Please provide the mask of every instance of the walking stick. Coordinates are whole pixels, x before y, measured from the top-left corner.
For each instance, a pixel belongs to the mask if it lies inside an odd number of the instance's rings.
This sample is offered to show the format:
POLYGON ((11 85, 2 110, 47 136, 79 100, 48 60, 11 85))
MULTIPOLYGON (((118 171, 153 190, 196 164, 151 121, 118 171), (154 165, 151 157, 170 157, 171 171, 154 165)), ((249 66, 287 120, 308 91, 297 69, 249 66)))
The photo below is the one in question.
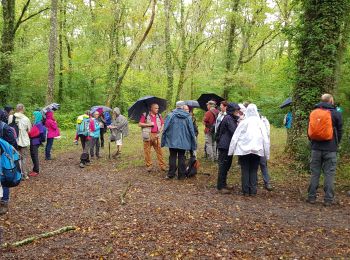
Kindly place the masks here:
POLYGON ((109 159, 111 159, 111 142, 109 140, 109 159))

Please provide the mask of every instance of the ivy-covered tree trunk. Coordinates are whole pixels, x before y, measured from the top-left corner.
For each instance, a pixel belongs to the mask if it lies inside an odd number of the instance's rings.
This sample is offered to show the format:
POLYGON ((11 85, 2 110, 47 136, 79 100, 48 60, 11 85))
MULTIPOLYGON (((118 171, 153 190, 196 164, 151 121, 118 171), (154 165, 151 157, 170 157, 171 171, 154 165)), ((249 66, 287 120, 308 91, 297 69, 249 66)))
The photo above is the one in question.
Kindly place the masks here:
POLYGON ((15 27, 15 0, 1 0, 2 5, 3 21, 1 40, 0 55, 0 103, 5 104, 9 93, 10 93, 10 84, 12 68, 12 64, 11 55, 14 49, 15 27))
POLYGON ((326 1, 310 0, 304 0, 303 5, 304 11, 301 20, 300 36, 297 40, 297 46, 299 50, 297 60, 297 73, 296 84, 293 90, 293 104, 292 108, 293 114, 293 126, 289 138, 289 146, 293 155, 296 155, 297 160, 307 165, 309 153, 308 152, 307 127, 308 117, 310 112, 318 101, 323 93, 329 93, 333 94, 336 88, 336 73, 338 54, 340 43, 342 28, 348 14, 348 0, 330 0, 326 1))

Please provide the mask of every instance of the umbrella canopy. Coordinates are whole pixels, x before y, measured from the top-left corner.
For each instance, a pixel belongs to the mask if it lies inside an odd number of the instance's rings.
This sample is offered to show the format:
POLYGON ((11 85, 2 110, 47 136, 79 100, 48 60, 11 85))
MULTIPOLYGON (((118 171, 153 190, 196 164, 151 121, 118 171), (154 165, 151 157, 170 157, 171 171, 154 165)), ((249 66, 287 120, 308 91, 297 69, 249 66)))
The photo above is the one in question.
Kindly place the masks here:
POLYGON ((206 105, 208 101, 214 101, 218 104, 223 101, 225 99, 213 93, 208 93, 206 94, 202 94, 197 100, 200 106, 200 108, 206 111, 207 109, 207 105, 206 105))
POLYGON ((282 104, 281 106, 280 104, 280 107, 281 109, 291 105, 292 103, 292 98, 287 98, 282 104))
POLYGON ((95 106, 91 107, 91 108, 90 112, 93 113, 99 109, 100 108, 104 109, 103 110, 103 112, 111 112, 112 110, 112 109, 106 106, 101 105, 99 106, 95 106))
POLYGON ((186 100, 188 101, 184 101, 186 105, 192 108, 200 108, 200 106, 198 102, 199 101, 193 100, 186 100))
POLYGON ((159 113, 161 113, 165 111, 167 107, 167 101, 164 99, 153 96, 146 96, 137 100, 128 110, 128 114, 129 118, 134 119, 132 120, 139 121, 140 119, 142 114, 149 111, 151 105, 154 104, 158 104, 159 106, 159 113))
POLYGON ((48 112, 50 110, 55 111, 59 109, 60 108, 60 104, 56 103, 51 103, 53 104, 50 104, 45 107, 41 110, 42 112, 42 113, 46 114, 46 112, 48 112))

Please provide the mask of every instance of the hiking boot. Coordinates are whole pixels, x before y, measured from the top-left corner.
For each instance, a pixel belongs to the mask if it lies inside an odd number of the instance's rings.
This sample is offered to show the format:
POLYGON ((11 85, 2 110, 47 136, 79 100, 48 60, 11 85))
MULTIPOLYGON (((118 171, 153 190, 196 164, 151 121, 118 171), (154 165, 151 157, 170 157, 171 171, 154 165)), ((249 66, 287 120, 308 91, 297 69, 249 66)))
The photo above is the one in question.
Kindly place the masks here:
POLYGON ((86 161, 85 166, 90 166, 91 164, 91 162, 87 162, 86 161))
POLYGON ((33 171, 29 173, 30 178, 31 177, 35 177, 39 175, 39 173, 33 171))
POLYGON ((147 172, 150 172, 148 173, 152 172, 152 167, 150 166, 151 167, 147 167, 147 172))
POLYGON ((305 201, 310 204, 315 204, 316 203, 316 199, 312 198, 309 198, 305 201))
POLYGON ((22 172, 22 180, 28 180, 29 178, 27 174, 23 174, 22 172))
POLYGON ((8 213, 8 202, 2 201, 0 201, 0 215, 4 215, 4 214, 8 213))
POLYGON ((217 191, 219 192, 217 193, 222 194, 229 194, 232 192, 230 190, 226 188, 223 188, 217 191))
POLYGON ((168 176, 168 174, 165 178, 166 180, 170 180, 174 178, 174 176, 168 176))
POLYGON ((272 188, 271 184, 267 183, 269 184, 265 184, 264 187, 267 191, 273 191, 273 186, 272 188))
POLYGON ((85 168, 85 164, 84 163, 80 163, 79 166, 81 168, 85 168))

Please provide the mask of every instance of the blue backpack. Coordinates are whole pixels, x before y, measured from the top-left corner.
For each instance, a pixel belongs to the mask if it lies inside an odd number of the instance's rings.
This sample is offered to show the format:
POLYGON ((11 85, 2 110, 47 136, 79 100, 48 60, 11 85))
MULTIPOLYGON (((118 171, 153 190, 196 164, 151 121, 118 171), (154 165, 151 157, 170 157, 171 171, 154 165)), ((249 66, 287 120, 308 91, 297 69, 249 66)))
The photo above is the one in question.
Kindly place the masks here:
POLYGON ((106 123, 107 126, 111 125, 112 121, 112 119, 110 113, 106 111, 105 113, 104 111, 104 116, 106 123))
POLYGON ((84 118, 81 123, 77 125, 77 134, 80 135, 88 136, 89 134, 90 122, 90 118, 84 118))
POLYGON ((40 142, 42 143, 46 142, 47 138, 47 129, 44 125, 43 128, 43 133, 40 134, 40 142))
POLYGON ((20 162, 20 156, 16 149, 12 146, 6 141, 1 138, 0 139, 0 148, 1 152, 0 161, 0 177, 1 185, 5 187, 13 187, 17 186, 21 182, 22 176, 20 162))

